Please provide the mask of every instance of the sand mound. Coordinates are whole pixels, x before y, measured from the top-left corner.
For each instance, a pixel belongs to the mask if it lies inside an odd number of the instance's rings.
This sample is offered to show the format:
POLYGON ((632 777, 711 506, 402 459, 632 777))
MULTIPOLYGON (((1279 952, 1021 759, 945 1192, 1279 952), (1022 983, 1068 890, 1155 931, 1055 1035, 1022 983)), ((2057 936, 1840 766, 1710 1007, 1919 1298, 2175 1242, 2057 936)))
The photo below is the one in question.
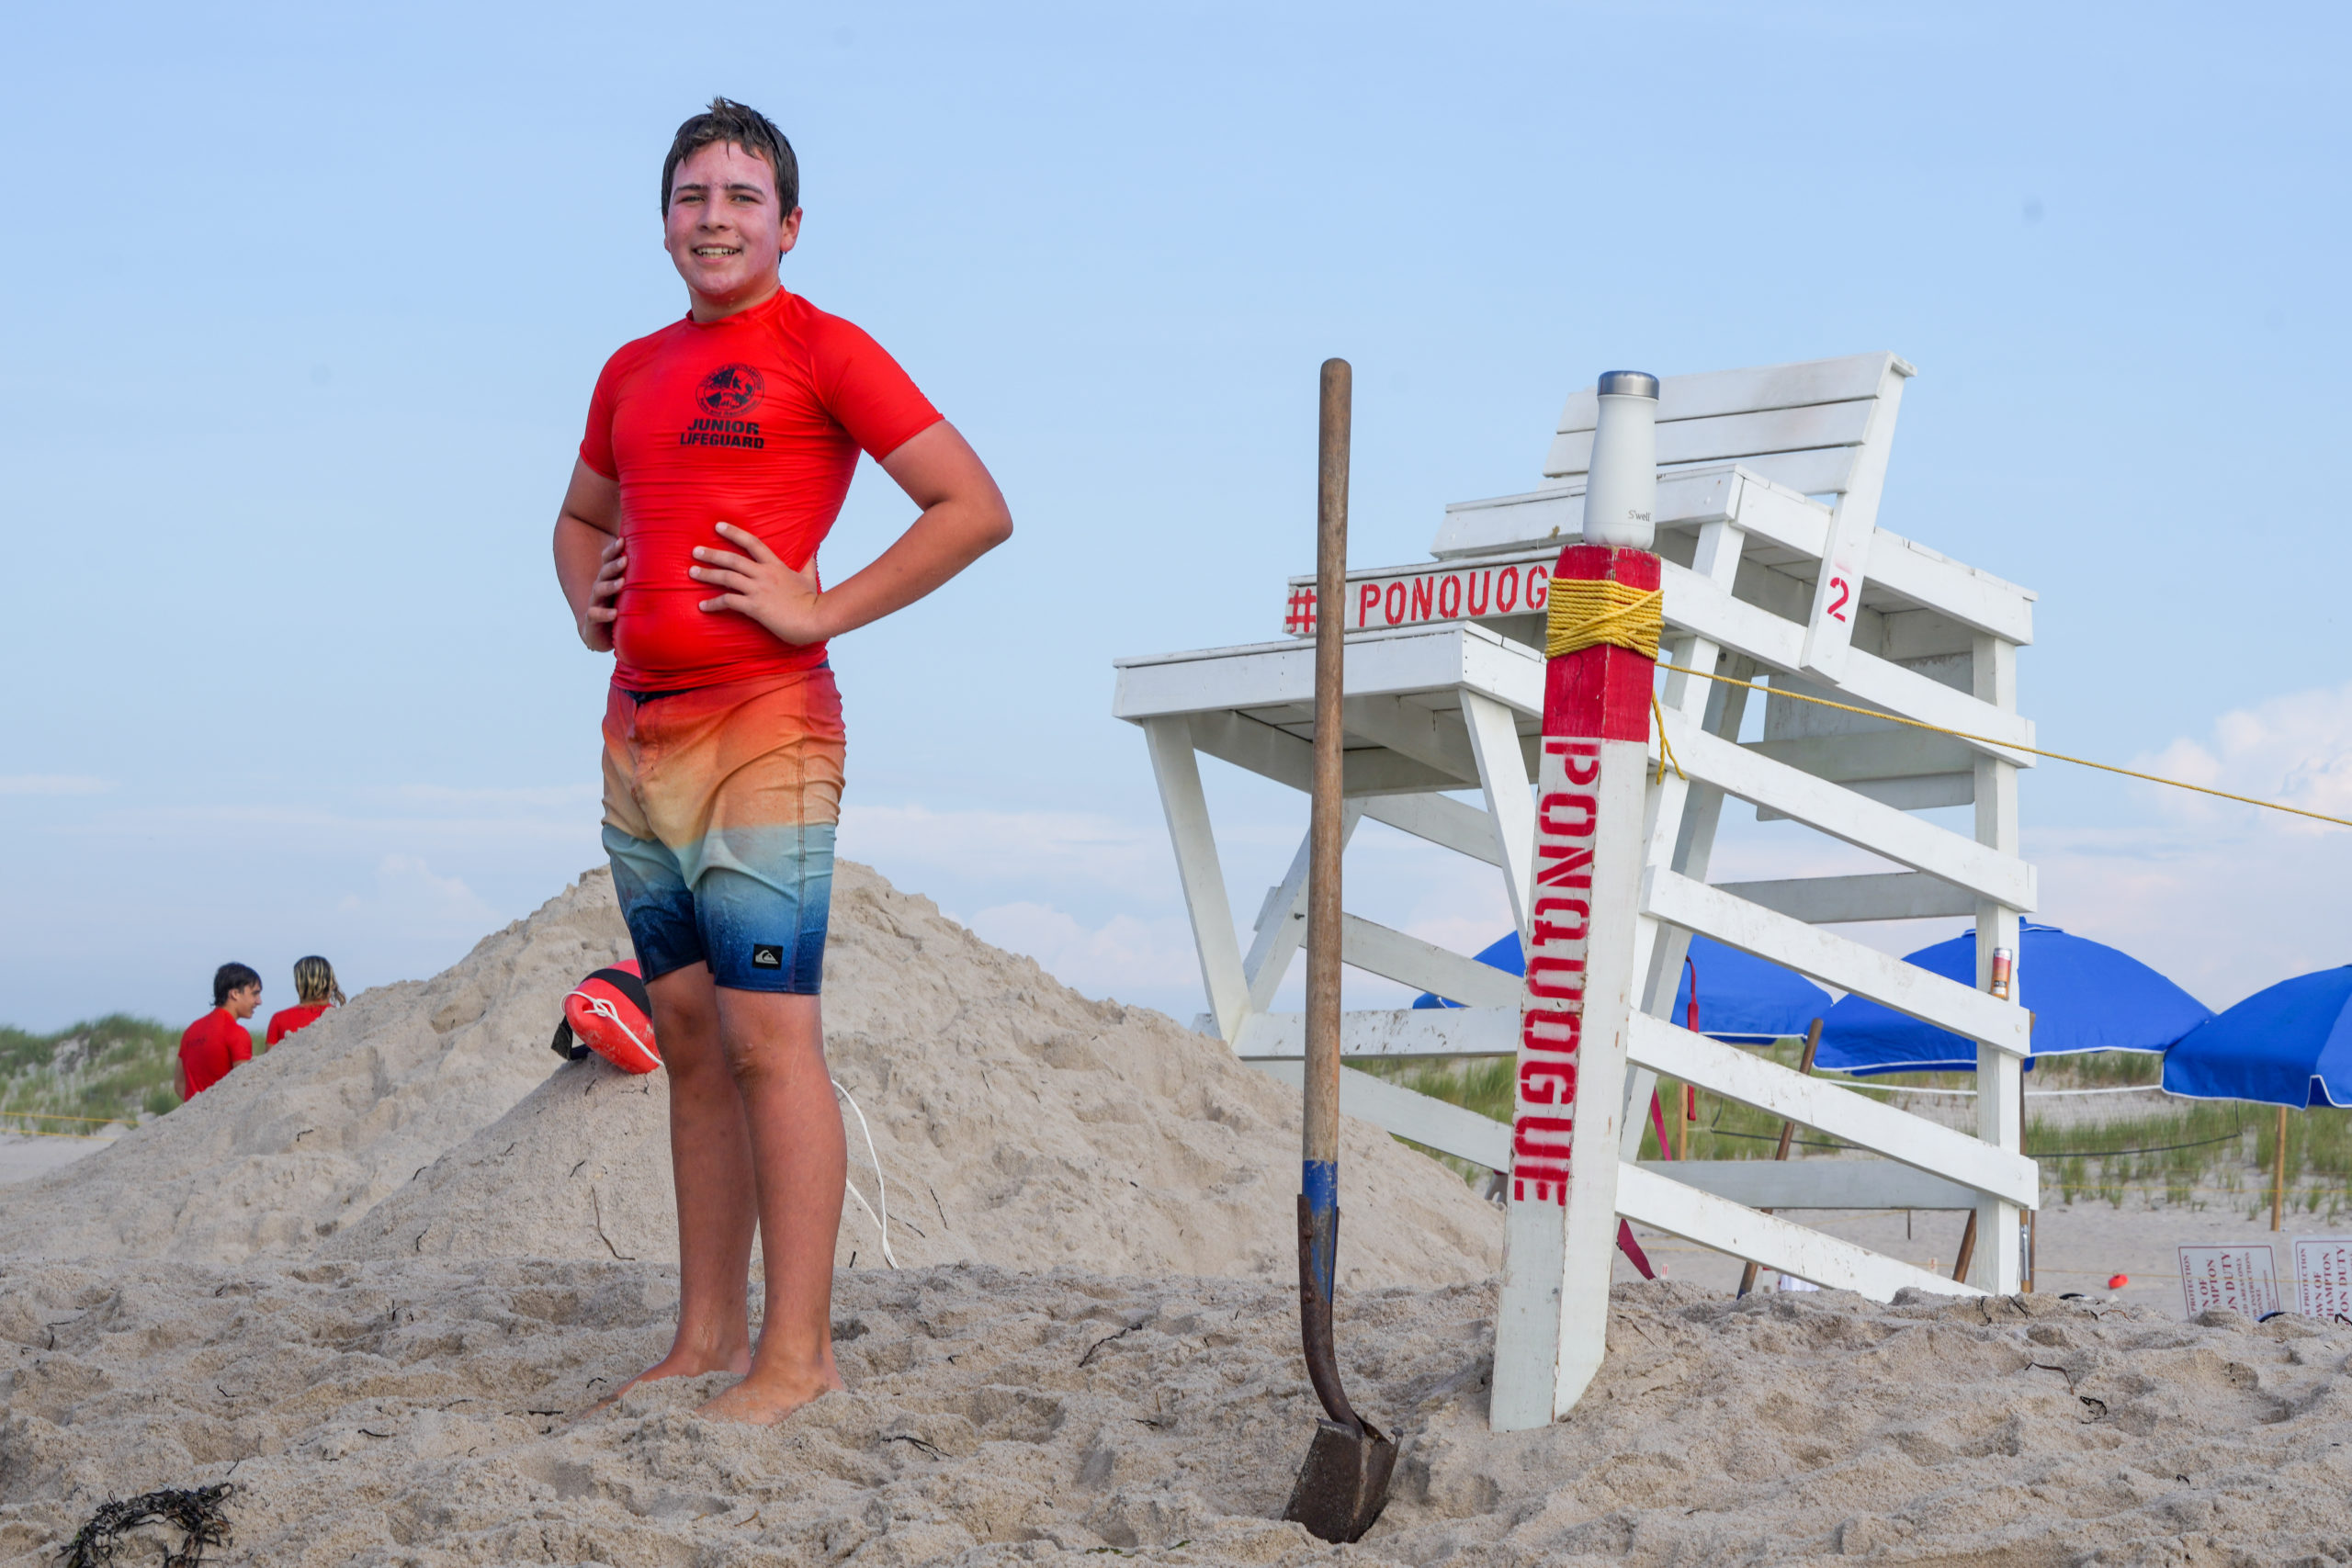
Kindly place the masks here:
MULTIPOLYGON (((0 1196, 0 1250, 83 1258, 124 1256, 223 1263, 265 1255, 675 1258, 663 1076, 626 1077, 595 1060, 560 1067, 545 1047, 563 994, 582 974, 628 952, 606 873, 598 871, 431 981, 375 989, 111 1149, 0 1196)), ((1079 997, 1024 958, 997 951, 864 866, 837 867, 826 1000, 829 1056, 867 1118, 891 1192, 892 1249, 902 1264, 982 1260, 1010 1267, 1291 1277, 1298 1097, 1159 1014, 1079 997)), ((1363 1280, 1437 1283, 1483 1278, 1499 1263, 1500 1216, 1448 1171, 1365 1125, 1350 1126, 1343 1159, 1347 1264, 1363 1280)), ((839 1260, 865 1269, 881 1262, 876 1226, 853 1202, 845 1213, 839 1260)), ((853 1178, 872 1201, 877 1188, 865 1142, 851 1117, 853 1178)))
POLYGON ((1363 1546, 1341 1554, 1274 1520, 1313 1428, 1287 1292, 1250 1281, 1021 1275, 974 1265, 842 1277, 834 1327, 851 1388, 772 1431, 705 1423, 690 1410, 724 1378, 656 1386, 574 1427, 562 1419, 666 1343, 674 1276, 650 1264, 417 1259, 299 1267, 42 1263, 1 1282, 0 1562, 46 1562, 102 1496, 230 1479, 236 1559, 280 1565, 1004 1563, 1121 1550, 1171 1562, 1500 1564, 1804 1562, 1843 1555, 1952 1565, 2342 1562, 2352 1404, 2340 1381, 2352 1330, 2214 1314, 2194 1325, 2047 1299, 1874 1305, 1838 1293, 1712 1300, 1667 1283, 1618 1288, 1610 1359, 1581 1407, 1555 1428, 1498 1438, 1485 1430, 1490 1287, 1374 1291, 1343 1297, 1342 1359, 1351 1392, 1405 1443, 1391 1508, 1363 1546))
MULTIPOLYGON (((998 951, 865 867, 843 863, 837 875, 827 966, 827 1046, 834 1075, 863 1110, 889 1186, 892 1249, 901 1266, 974 1260, 1037 1270, 1063 1264, 1102 1273, 1199 1274, 1279 1280, 1294 1277, 1298 1096, 1155 1012, 1090 1000, 1057 984, 1029 959, 998 951)), ((560 1070, 520 1103, 334 1237, 324 1251, 341 1257, 675 1258, 663 1077, 628 1077, 594 1059, 560 1070)), ((1436 1284, 1482 1279, 1499 1264, 1499 1214, 1450 1173, 1364 1124, 1349 1124, 1342 1152, 1343 1264, 1358 1280, 1436 1284)), ((876 1225, 852 1202, 846 1211, 836 1262, 879 1267, 876 1225)), ((872 1201, 876 1188, 865 1141, 850 1116, 852 1179, 872 1201)))
POLYGON ((264 1252, 301 1252, 408 1181, 418 1170, 501 1115, 544 1078, 555 1059, 546 1049, 561 995, 583 974, 628 952, 606 870, 595 870, 526 919, 482 940, 464 960, 435 978, 368 990, 187 1104, 127 1134, 109 1147, 41 1179, 0 1190, 0 1251, 82 1258, 132 1256, 229 1262, 264 1252))

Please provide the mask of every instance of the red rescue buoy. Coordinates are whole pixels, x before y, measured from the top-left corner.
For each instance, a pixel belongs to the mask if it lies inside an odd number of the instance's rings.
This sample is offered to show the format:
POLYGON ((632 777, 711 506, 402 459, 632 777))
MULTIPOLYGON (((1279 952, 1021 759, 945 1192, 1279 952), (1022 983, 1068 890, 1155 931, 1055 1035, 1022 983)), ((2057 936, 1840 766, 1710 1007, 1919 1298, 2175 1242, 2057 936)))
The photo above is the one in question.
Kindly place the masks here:
POLYGON ((2119 1273, 2110 1277, 2107 1283, 2107 1287, 2111 1290, 2119 1290, 2129 1285, 2130 1281, 2128 1275, 2119 1273))
POLYGON ((651 1025, 650 998, 634 959, 593 972, 564 998, 562 1021, 551 1043, 557 1054, 573 1061, 594 1050, 621 1070, 633 1074, 650 1073, 662 1065, 651 1025))

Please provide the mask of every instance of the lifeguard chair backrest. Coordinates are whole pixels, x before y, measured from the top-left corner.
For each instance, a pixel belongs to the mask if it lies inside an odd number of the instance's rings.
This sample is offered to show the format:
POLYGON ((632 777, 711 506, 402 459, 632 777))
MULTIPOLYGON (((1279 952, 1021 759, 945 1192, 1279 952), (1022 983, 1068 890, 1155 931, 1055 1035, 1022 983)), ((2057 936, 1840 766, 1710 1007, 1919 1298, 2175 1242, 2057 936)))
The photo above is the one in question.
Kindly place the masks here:
MULTIPOLYGON (((1883 477, 1904 381, 1916 372, 1910 365, 1888 351, 1808 362, 1662 378, 1657 419, 1657 460, 1661 476, 1680 468, 1729 461, 1804 494, 1840 496, 1883 477)), ((1580 481, 1589 471, 1598 410, 1597 391, 1589 383, 1568 397, 1542 470, 1547 479, 1580 481)))
MULTIPOLYGON (((1830 505, 1843 538, 1863 541, 1874 527, 1904 384, 1916 371, 1896 354, 1882 352, 1786 365, 1662 378, 1656 434, 1660 487, 1657 525, 1663 532, 1688 525, 1688 519, 1722 514, 1736 469, 1830 505)), ((1567 399, 1544 466, 1547 488, 1524 494, 1451 503, 1430 550, 1438 559, 1451 559, 1572 542, 1578 535, 1598 410, 1597 391, 1590 381, 1567 399)))

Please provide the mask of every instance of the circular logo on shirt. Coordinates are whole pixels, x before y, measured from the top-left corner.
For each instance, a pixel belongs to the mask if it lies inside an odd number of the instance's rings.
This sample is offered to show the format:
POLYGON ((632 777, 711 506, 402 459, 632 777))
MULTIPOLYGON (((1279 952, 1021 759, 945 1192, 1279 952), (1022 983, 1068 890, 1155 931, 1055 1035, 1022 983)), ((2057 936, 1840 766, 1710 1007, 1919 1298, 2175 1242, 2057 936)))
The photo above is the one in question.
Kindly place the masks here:
POLYGON ((743 414, 756 407, 763 395, 764 378, 757 369, 745 364, 731 364, 715 370, 701 382, 696 391, 696 400, 704 410, 714 415, 733 416, 743 414))

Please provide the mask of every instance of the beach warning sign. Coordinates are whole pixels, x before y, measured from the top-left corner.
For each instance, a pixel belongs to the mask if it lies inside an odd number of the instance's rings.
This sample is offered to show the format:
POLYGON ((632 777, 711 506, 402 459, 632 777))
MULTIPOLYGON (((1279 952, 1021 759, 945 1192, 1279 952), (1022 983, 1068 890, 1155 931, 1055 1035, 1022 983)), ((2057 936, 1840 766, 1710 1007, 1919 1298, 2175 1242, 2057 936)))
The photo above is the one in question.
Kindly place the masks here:
POLYGON ((2280 1308, 2273 1250, 2267 1244, 2256 1246, 2179 1246, 2177 1251, 2187 1315, 2191 1318, 2211 1308, 2221 1307, 2257 1319, 2280 1308))
POLYGON ((2298 1237, 2292 1244, 2298 1313, 2325 1322, 2341 1316, 2352 1320, 2352 1237, 2298 1237))

